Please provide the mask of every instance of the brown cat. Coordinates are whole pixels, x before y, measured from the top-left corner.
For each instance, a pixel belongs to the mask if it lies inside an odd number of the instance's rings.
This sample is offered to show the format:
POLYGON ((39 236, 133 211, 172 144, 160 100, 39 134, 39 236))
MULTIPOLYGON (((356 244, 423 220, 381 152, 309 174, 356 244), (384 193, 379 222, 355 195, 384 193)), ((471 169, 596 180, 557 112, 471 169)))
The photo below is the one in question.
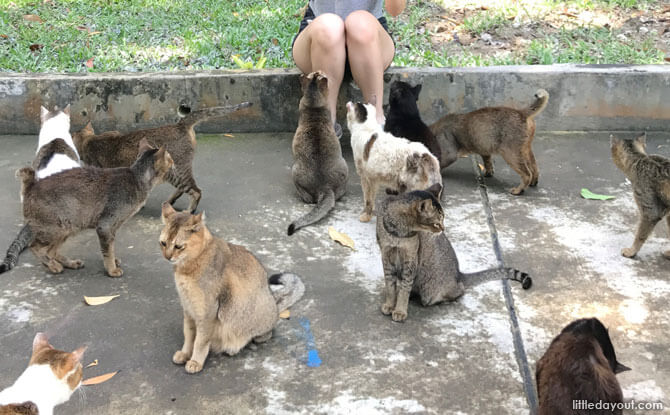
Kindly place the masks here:
POLYGON ((573 408, 573 403, 585 402, 592 403, 602 402, 613 403, 621 403, 623 399, 622 391, 615 375, 630 369, 617 361, 615 352, 607 330, 597 318, 575 320, 566 326, 552 342, 543 357, 537 362, 536 377, 539 405, 539 415, 575 415, 622 414, 622 410, 603 409, 573 408))
POLYGON ((519 195, 529 186, 536 186, 539 178, 539 170, 531 147, 535 132, 535 117, 546 107, 549 95, 545 90, 541 89, 535 93, 535 100, 528 108, 521 110, 504 107, 492 107, 484 108, 464 114, 450 114, 443 117, 429 127, 437 138, 441 152, 440 159, 442 168, 448 167, 460 156, 475 153, 482 157, 485 168, 484 175, 490 177, 494 174, 492 155, 500 154, 504 159, 522 178, 520 185, 509 190, 512 195, 519 195))
POLYGON ((348 175, 348 166, 343 158, 340 143, 336 136, 327 103, 328 91, 328 79, 320 72, 315 72, 308 75, 301 75, 301 81, 303 96, 300 101, 299 108, 300 115, 298 127, 294 136, 292 146, 294 161, 292 168, 293 180, 300 198, 306 203, 316 203, 316 207, 309 213, 290 224, 287 235, 291 235, 300 228, 316 222, 323 218, 335 205, 335 201, 345 194, 348 175))
POLYGON ((224 115, 251 106, 251 103, 246 102, 238 105, 207 108, 191 112, 186 115, 175 124, 148 129, 139 130, 123 134, 113 130, 96 136, 90 122, 80 131, 73 134, 73 139, 82 160, 86 165, 101 167, 126 167, 131 165, 138 156, 137 147, 142 139, 146 139, 152 144, 158 146, 164 145, 174 160, 174 168, 164 179, 177 189, 168 201, 172 204, 184 193, 189 194, 190 198, 189 211, 195 212, 202 194, 193 177, 192 166, 196 144, 194 127, 209 118, 224 115))
POLYGON ((160 237, 161 250, 164 257, 174 264, 175 280, 184 315, 184 343, 182 348, 173 355, 174 364, 185 364, 185 370, 189 373, 200 372, 209 352, 235 355, 250 342, 261 343, 270 339, 279 314, 297 301, 304 294, 304 285, 298 276, 289 273, 275 274, 268 279, 267 272, 259 261, 244 247, 229 243, 212 235, 205 225, 203 212, 197 215, 175 211, 169 203, 165 202, 162 207, 162 219, 165 225, 160 237))
POLYGON ((112 277, 120 277, 123 273, 115 256, 114 241, 117 229, 144 205, 152 188, 163 180, 172 167, 173 162, 164 145, 158 150, 149 145, 146 140, 141 140, 139 148, 140 153, 132 167, 108 169, 89 167, 67 170, 36 181, 33 168, 22 168, 16 174, 22 178, 23 210, 25 225, 11 245, 4 261, 0 266, 0 274, 14 267, 22 250, 28 245, 37 258, 53 273, 60 273, 65 268, 78 269, 84 266, 83 261, 69 259, 59 254, 59 248, 69 237, 85 229, 96 229, 107 273, 112 277))
POLYGON ((47 337, 42 333, 38 333, 33 340, 32 355, 27 368, 18 378, 13 385, 0 392, 0 415, 29 414, 52 415, 54 407, 68 401, 73 392, 79 388, 83 374, 81 360, 86 347, 82 347, 70 353, 58 350, 49 344, 47 337))
MULTIPOLYGON (((619 139, 611 135, 610 139, 612 156, 614 163, 625 175, 631 181, 633 189, 633 195, 639 211, 640 217, 635 238, 632 247, 622 249, 621 254, 626 257, 631 258, 635 256, 653 230, 655 226, 664 217, 670 230, 670 159, 657 155, 646 155, 646 133, 632 140, 628 139, 619 139)), ((670 249, 662 253, 665 258, 670 259, 670 249)))

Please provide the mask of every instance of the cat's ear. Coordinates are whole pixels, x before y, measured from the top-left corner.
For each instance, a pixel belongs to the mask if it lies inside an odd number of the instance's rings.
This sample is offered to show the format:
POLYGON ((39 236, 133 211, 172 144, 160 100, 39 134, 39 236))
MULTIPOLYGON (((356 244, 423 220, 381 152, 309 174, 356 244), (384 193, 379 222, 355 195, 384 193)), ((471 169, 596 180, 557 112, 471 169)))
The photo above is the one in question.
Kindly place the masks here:
POLYGON ((33 341, 33 345, 32 349, 34 355, 37 351, 41 350, 46 347, 52 348, 53 347, 49 344, 47 335, 43 333, 37 333, 33 341))
POLYGON ((646 137, 647 139, 646 130, 644 133, 637 137, 635 139, 636 142, 641 144, 644 146, 646 146, 646 137))
POLYGON ((437 199, 440 200, 440 197, 443 187, 440 183, 436 183, 432 185, 426 190, 426 191, 431 194, 437 199))
POLYGON ((422 86, 423 85, 419 84, 417 85, 411 89, 413 94, 415 98, 415 100, 418 100, 420 92, 421 92, 422 86))
POLYGON ((624 365, 617 361, 616 364, 616 366, 614 372, 616 374, 626 371, 628 371, 632 370, 631 368, 624 365))
POLYGON ((188 230, 195 233, 195 232, 199 232, 201 230, 205 223, 205 216, 204 211, 200 213, 192 216, 190 223, 191 226, 188 230))
POLYGON ((155 148, 150 144, 146 138, 142 138, 142 139, 139 144, 138 153, 139 154, 144 153, 144 152, 155 148))
POLYGON ((67 115, 70 116, 70 104, 68 104, 62 112, 67 115))
POLYGON ((299 78, 301 86, 302 91, 304 92, 310 81, 310 80, 309 76, 305 74, 301 74, 299 78))
POLYGON ((420 213, 425 213, 429 211, 432 207, 432 201, 429 199, 423 199, 421 200, 417 200, 413 202, 413 206, 416 211, 420 213))
POLYGON ((40 119, 42 123, 44 123, 49 113, 49 110, 43 106, 40 106, 40 119))
POLYGON ((87 347, 88 346, 83 346, 77 349, 72 352, 72 356, 77 360, 75 361, 81 362, 85 351, 86 351, 87 347))
POLYGON ((166 201, 162 203, 162 212, 161 217, 163 224, 166 224, 167 220, 168 219, 173 215, 177 212, 176 211, 169 202, 166 201))
POLYGON ((377 100, 377 96, 373 94, 368 102, 368 104, 373 105, 371 106, 376 107, 377 100))
POLYGON ((323 93, 327 92, 328 88, 328 79, 325 75, 321 74, 320 74, 317 79, 317 84, 319 91, 323 93))
POLYGON ((421 155, 418 153, 414 153, 410 155, 409 155, 406 160, 406 168, 408 172, 413 173, 417 172, 420 163, 421 155))

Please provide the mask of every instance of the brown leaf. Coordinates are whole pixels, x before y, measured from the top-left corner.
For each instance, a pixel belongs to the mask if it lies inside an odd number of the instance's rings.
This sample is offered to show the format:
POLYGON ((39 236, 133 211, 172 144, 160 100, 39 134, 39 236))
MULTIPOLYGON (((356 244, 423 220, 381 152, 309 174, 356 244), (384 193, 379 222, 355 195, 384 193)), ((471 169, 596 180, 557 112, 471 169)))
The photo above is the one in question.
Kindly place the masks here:
POLYGON ((354 245, 354 241, 347 235, 336 230, 331 226, 328 229, 329 236, 335 241, 339 243, 344 246, 351 248, 353 250, 355 250, 354 245))
POLYGON ((92 31, 94 32, 90 32, 89 35, 90 36, 96 35, 101 33, 103 32, 97 31, 92 31))
POLYGON ((31 44, 29 47, 30 51, 35 52, 39 51, 40 50, 45 46, 41 44, 31 44))
POLYGON ((33 22, 42 23, 43 21, 39 16, 31 14, 26 14, 28 15, 24 15, 23 18, 24 20, 33 22))
POLYGON ((285 319, 289 319, 290 317, 290 312, 287 308, 287 310, 282 311, 279 315, 280 318, 285 319))
POLYGON ((88 68, 93 68, 94 66, 94 62, 93 64, 94 58, 92 57, 85 62, 85 66, 88 68))
POLYGON ((670 56, 666 56, 664 59, 665 61, 670 62, 670 56))
POLYGON ((96 385, 107 381, 117 374, 118 372, 119 371, 114 371, 116 372, 113 372, 90 378, 83 380, 81 384, 85 386, 96 385))
POLYGON ((93 297, 84 296, 84 299, 87 305, 101 305, 106 303, 120 296, 121 295, 113 295, 109 296, 105 296, 93 297))
POLYGON ((0 34, 0 38, 6 38, 4 39, 8 38, 8 36, 4 34, 0 34))
POLYGON ((479 167, 482 172, 483 170, 484 172, 485 168, 482 164, 478 164, 479 167))
POLYGON ((226 137, 232 138, 235 136, 232 134, 224 133, 226 134, 222 134, 226 137))
POLYGON ((98 359, 95 359, 95 360, 86 366, 84 367, 86 368, 93 367, 98 365, 98 359))
POLYGON ((85 26, 77 26, 77 30, 84 31, 88 32, 89 30, 89 28, 85 26))
POLYGON ((277 38, 272 38, 271 41, 273 45, 278 46, 279 42, 277 38))

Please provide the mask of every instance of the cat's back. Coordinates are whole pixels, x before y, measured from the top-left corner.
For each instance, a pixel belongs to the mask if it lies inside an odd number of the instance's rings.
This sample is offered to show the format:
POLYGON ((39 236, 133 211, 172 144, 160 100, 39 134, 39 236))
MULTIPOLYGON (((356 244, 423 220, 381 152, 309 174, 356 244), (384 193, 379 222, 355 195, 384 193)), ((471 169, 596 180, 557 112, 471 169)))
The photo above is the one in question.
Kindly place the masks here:
POLYGON ((421 232, 419 238, 420 238, 419 251, 419 260, 425 274, 430 275, 446 274, 455 275, 459 273, 458 264, 458 260, 452 245, 444 232, 438 234, 434 234, 427 232, 421 232))

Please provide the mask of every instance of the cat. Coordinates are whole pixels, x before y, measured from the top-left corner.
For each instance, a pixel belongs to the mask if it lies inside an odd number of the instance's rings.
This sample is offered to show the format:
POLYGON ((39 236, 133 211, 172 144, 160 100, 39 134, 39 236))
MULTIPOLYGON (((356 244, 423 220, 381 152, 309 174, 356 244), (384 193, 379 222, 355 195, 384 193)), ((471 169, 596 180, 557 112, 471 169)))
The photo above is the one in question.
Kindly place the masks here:
POLYGON ((91 166, 104 167, 128 167, 134 162, 138 154, 137 150, 139 142, 145 137, 151 144, 158 146, 164 145, 174 160, 174 168, 167 176, 165 180, 178 189, 168 200, 172 204, 186 192, 190 198, 189 210, 194 213, 202 195, 202 191, 196 184, 192 170, 192 165, 196 145, 195 126, 211 117, 221 116, 251 106, 251 103, 245 102, 238 105, 206 108, 188 113, 175 124, 147 129, 138 130, 123 134, 113 130, 96 136, 90 121, 84 128, 73 135, 74 141, 84 163, 91 166))
POLYGON ((51 415, 55 406, 65 403, 80 386, 83 374, 83 368, 81 362, 86 347, 81 347, 70 353, 58 350, 49 344, 47 336, 42 333, 37 333, 33 341, 32 354, 28 367, 19 377, 13 385, 0 392, 0 405, 12 404, 14 412, 4 412, 10 408, 0 406, 0 414, 30 414, 51 415))
POLYGON ((28 401, 20 404, 14 404, 0 405, 0 415, 40 415, 37 406, 32 402, 28 401))
POLYGON ((376 194, 379 187, 383 186, 401 192, 423 189, 427 188, 434 184, 442 185, 442 178, 438 161, 423 144, 394 136, 388 132, 384 132, 381 126, 377 123, 374 105, 348 102, 347 107, 347 116, 348 126, 351 133, 351 145, 357 173, 360 176, 364 199, 364 209, 359 218, 360 222, 369 222, 373 213, 376 194))
POLYGON ((244 247, 229 243, 212 235, 206 226, 204 214, 193 215, 187 212, 176 212, 168 202, 162 204, 162 220, 165 225, 159 237, 162 255, 174 265, 175 281, 184 313, 184 343, 182 348, 173 355, 174 364, 185 364, 186 373, 195 373, 201 371, 208 354, 225 352, 229 355, 235 355, 250 342, 261 343, 270 339, 279 314, 300 299, 304 292, 304 285, 298 276, 289 273, 275 274, 268 279, 267 273, 262 264, 244 247))
POLYGON ((386 119, 384 130, 397 137, 401 137, 424 144, 433 155, 437 158, 441 166, 442 163, 440 146, 435 136, 428 126, 423 122, 420 116, 417 104, 422 85, 420 84, 413 87, 408 83, 401 81, 396 81, 391 84, 389 98, 389 108, 386 119))
POLYGON ((299 118, 298 127, 294 136, 292 146, 294 161, 292 168, 292 177, 299 196, 304 202, 317 205, 312 211, 290 224, 288 230, 288 235, 292 235, 298 229, 316 222, 323 218, 334 206, 336 200, 340 199, 345 194, 348 175, 348 167, 343 157, 339 141, 336 137, 327 103, 328 93, 328 80, 322 72, 314 72, 300 77, 303 94, 299 106, 299 118))
POLYGON ((83 261, 69 259, 59 254, 58 250, 67 238, 85 229, 96 229, 100 243, 105 268, 109 277, 120 277, 123 273, 115 256, 114 241, 117 229, 144 205, 152 188, 163 180, 174 163, 163 145, 159 150, 151 146, 143 139, 139 145, 140 152, 136 161, 131 167, 108 169, 90 167, 68 170, 38 181, 32 168, 26 167, 16 172, 22 181, 24 227, 10 246, 5 259, 0 266, 0 274, 16 266, 20 252, 28 245, 39 260, 53 273, 60 273, 65 268, 78 269, 84 266, 83 261))
POLYGON ((490 280, 510 279, 521 283, 524 289, 531 288, 532 280, 528 274, 512 268, 496 268, 469 274, 460 272, 457 257, 452 246, 444 232, 444 214, 438 198, 440 190, 439 184, 435 184, 425 191, 418 190, 398 195, 388 196, 379 206, 376 234, 382 257, 385 284, 381 309, 383 314, 392 316, 393 321, 404 321, 407 316, 408 301, 411 294, 418 295, 423 306, 428 306, 442 302, 455 300, 463 294, 466 286, 473 286, 490 280))
POLYGON ((36 173, 37 179, 41 179, 65 170, 81 167, 79 155, 70 134, 70 104, 60 111, 56 108, 54 111, 50 111, 43 106, 40 107, 41 112, 40 116, 41 124, 36 155, 32 165, 36 173))
MULTIPOLYGON (((634 139, 619 139, 612 135, 610 137, 611 154, 615 165, 622 171, 632 184, 634 198, 639 210, 640 217, 634 241, 632 247, 622 249, 621 254, 628 258, 634 257, 638 252, 659 221, 664 218, 670 230, 670 168, 670 159, 657 155, 646 155, 646 133, 634 139)), ((670 259, 670 249, 662 253, 665 258, 670 259)))
POLYGON ((535 94, 535 100, 528 108, 520 110, 506 107, 489 107, 463 114, 448 114, 429 126, 437 138, 441 151, 441 168, 449 167, 460 156, 476 153, 482 157, 484 165, 484 176, 491 177, 494 173, 492 155, 500 154, 513 170, 521 176, 521 184, 509 190, 512 195, 520 195, 529 186, 536 186, 539 179, 539 170, 531 147, 535 132, 535 117, 545 109, 550 95, 541 88, 535 94))
POLYGON ((572 408, 575 401, 621 403, 623 399, 622 391, 615 375, 631 369, 618 362, 608 331, 597 318, 575 320, 566 326, 552 342, 542 358, 537 362, 536 377, 539 405, 539 415, 569 415, 622 414, 622 410, 578 410, 572 408))

